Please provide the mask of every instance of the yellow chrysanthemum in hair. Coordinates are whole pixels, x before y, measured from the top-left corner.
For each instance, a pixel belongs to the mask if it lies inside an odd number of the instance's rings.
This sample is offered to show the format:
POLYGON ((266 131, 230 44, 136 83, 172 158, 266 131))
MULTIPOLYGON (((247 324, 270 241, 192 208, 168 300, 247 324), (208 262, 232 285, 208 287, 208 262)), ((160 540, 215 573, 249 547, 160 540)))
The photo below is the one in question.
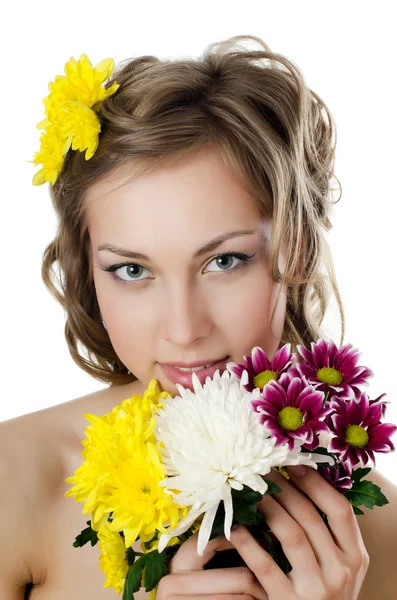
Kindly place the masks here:
POLYGON ((105 523, 105 525, 98 530, 98 543, 101 554, 99 558, 100 567, 106 577, 104 588, 112 586, 119 595, 124 589, 127 575, 130 566, 128 562, 125 545, 120 534, 111 532, 109 528, 109 523, 105 523))
POLYGON ((64 68, 65 76, 55 76, 55 81, 49 83, 50 94, 43 99, 45 110, 46 118, 37 124, 37 129, 44 129, 45 133, 41 137, 40 151, 36 153, 30 162, 44 165, 35 175, 32 181, 33 185, 40 185, 47 181, 54 184, 61 170, 64 156, 70 147, 74 150, 85 151, 85 157, 88 161, 95 152, 98 146, 101 124, 96 111, 104 99, 110 96, 119 88, 119 84, 115 82, 107 89, 101 86, 110 76, 114 69, 114 61, 110 58, 103 60, 93 68, 88 56, 82 53, 78 62, 73 57, 66 63, 64 68), (58 160, 56 169, 54 171, 53 160, 54 152, 58 160), (56 134, 56 141, 53 134, 46 138, 51 127, 56 134), (60 158, 58 146, 63 151, 60 158))
POLYGON ((62 169, 64 159, 65 149, 66 146, 58 132, 56 131, 55 126, 52 125, 48 127, 46 132, 42 132, 40 138, 40 151, 35 154, 35 161, 28 161, 44 164, 45 168, 41 169, 34 177, 34 185, 40 185, 46 181, 48 181, 53 184, 57 181, 58 176, 62 169))

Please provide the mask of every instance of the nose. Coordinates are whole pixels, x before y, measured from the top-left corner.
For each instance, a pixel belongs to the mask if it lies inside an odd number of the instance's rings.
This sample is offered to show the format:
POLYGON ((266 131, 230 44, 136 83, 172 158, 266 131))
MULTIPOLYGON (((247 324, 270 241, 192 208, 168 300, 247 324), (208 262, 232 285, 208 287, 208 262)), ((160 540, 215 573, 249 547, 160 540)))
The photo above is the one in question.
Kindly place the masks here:
POLYGON ((202 292, 191 283, 178 282, 168 288, 165 292, 162 323, 163 331, 163 338, 170 342, 176 347, 190 348, 199 337, 205 338, 209 336, 213 327, 213 321, 208 303, 208 299, 204 297, 202 292))

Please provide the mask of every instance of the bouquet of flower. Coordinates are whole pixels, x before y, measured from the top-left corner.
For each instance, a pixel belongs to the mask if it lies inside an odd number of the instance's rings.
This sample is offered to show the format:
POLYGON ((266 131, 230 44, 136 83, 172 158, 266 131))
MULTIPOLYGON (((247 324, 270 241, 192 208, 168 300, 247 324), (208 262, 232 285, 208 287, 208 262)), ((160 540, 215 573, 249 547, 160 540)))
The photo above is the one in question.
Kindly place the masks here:
MULTIPOLYGON (((196 375, 192 373, 193 391, 177 385, 180 396, 173 397, 166 392, 159 392, 156 379, 152 379, 143 396, 133 395, 104 416, 84 415, 88 421, 82 454, 84 461, 66 481, 75 485, 64 494, 84 503, 83 514, 92 514, 88 526, 75 538, 74 547, 99 543, 101 568, 106 577, 104 587, 112 586, 127 600, 143 586, 154 598, 158 582, 167 572, 167 565, 182 543, 198 531, 197 553, 202 556, 208 541, 223 533, 229 541, 232 524, 244 524, 286 573, 291 570, 291 565, 257 505, 264 495, 279 493, 282 489, 266 477, 272 467, 288 478, 283 466, 306 465, 317 469, 329 483, 349 500, 356 515, 364 514, 359 505, 371 508, 389 503, 378 486, 363 478, 375 465, 374 453, 395 450, 390 438, 397 429, 394 424, 383 422, 387 402, 382 400, 384 394, 373 400, 361 389, 374 374, 370 369, 357 365, 359 353, 350 343, 340 348, 322 338, 309 349, 297 345, 298 354, 291 353, 291 344, 284 345, 270 362, 262 348, 255 347, 242 363, 229 363, 221 377, 219 370, 202 385, 196 375), (139 553, 131 547, 138 539, 141 543, 139 553)), ((327 526, 327 515, 316 507, 327 526)))

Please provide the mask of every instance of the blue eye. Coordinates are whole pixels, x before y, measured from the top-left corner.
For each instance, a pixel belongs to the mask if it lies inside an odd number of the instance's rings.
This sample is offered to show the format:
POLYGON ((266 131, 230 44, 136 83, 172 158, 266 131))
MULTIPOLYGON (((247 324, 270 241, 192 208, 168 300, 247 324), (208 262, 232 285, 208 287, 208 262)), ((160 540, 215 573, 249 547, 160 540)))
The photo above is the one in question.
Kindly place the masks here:
MULTIPOLYGON (((135 282, 143 281, 149 278, 137 279, 128 281, 115 274, 119 269, 126 268, 127 276, 139 275, 141 270, 149 270, 144 267, 136 263, 126 262, 112 265, 108 267, 102 267, 103 270, 111 273, 112 278, 123 285, 129 285, 135 282)), ((229 273, 234 272, 248 263, 252 261, 255 255, 249 255, 238 252, 226 252, 218 255, 207 264, 210 264, 215 261, 224 261, 228 262, 229 259, 236 259, 240 261, 233 269, 221 268, 221 271, 210 271, 213 272, 219 272, 223 271, 229 273)))

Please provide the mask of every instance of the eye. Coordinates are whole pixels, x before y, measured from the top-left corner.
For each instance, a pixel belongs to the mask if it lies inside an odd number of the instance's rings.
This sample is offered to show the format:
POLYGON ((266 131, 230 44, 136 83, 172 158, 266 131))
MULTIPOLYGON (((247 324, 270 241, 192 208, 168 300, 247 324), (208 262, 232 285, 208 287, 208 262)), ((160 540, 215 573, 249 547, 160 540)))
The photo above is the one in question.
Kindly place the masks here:
POLYGON ((122 284, 127 284, 134 283, 134 281, 141 281, 145 280, 135 277, 140 275, 141 270, 149 270, 144 267, 136 263, 118 263, 120 264, 115 264, 108 267, 103 267, 103 270, 110 273, 113 279, 122 284), (126 272, 129 277, 133 277, 133 280, 125 280, 114 273, 122 269, 126 269, 125 274, 126 272))
MULTIPOLYGON (((138 278, 142 271, 150 271, 138 263, 119 263, 106 267, 102 267, 103 270, 111 273, 112 278, 123 285, 129 285, 135 282, 143 281, 149 278, 138 278), (114 273, 122 269, 126 269, 126 273, 128 277, 132 277, 132 279, 126 280, 114 273)), ((232 268, 227 268, 227 265, 218 265, 221 267, 219 271, 209 271, 212 272, 226 272, 228 273, 233 272, 251 262, 255 255, 249 255, 238 252, 226 252, 218 255, 208 263, 208 265, 215 261, 221 262, 222 261, 227 263, 234 262, 230 259, 236 259, 240 261, 237 265, 232 268)))
MULTIPOLYGON (((255 254, 250 256, 243 253, 237 252, 225 252, 227 253, 222 253, 218 255, 207 264, 210 264, 215 261, 218 261, 218 265, 221 267, 221 271, 232 272, 236 271, 239 268, 243 266, 254 258, 255 254), (235 267, 227 269, 227 265, 223 265, 219 264, 220 263, 232 263, 234 258, 240 261, 235 267)), ((214 272, 220 272, 219 270, 214 272)))

